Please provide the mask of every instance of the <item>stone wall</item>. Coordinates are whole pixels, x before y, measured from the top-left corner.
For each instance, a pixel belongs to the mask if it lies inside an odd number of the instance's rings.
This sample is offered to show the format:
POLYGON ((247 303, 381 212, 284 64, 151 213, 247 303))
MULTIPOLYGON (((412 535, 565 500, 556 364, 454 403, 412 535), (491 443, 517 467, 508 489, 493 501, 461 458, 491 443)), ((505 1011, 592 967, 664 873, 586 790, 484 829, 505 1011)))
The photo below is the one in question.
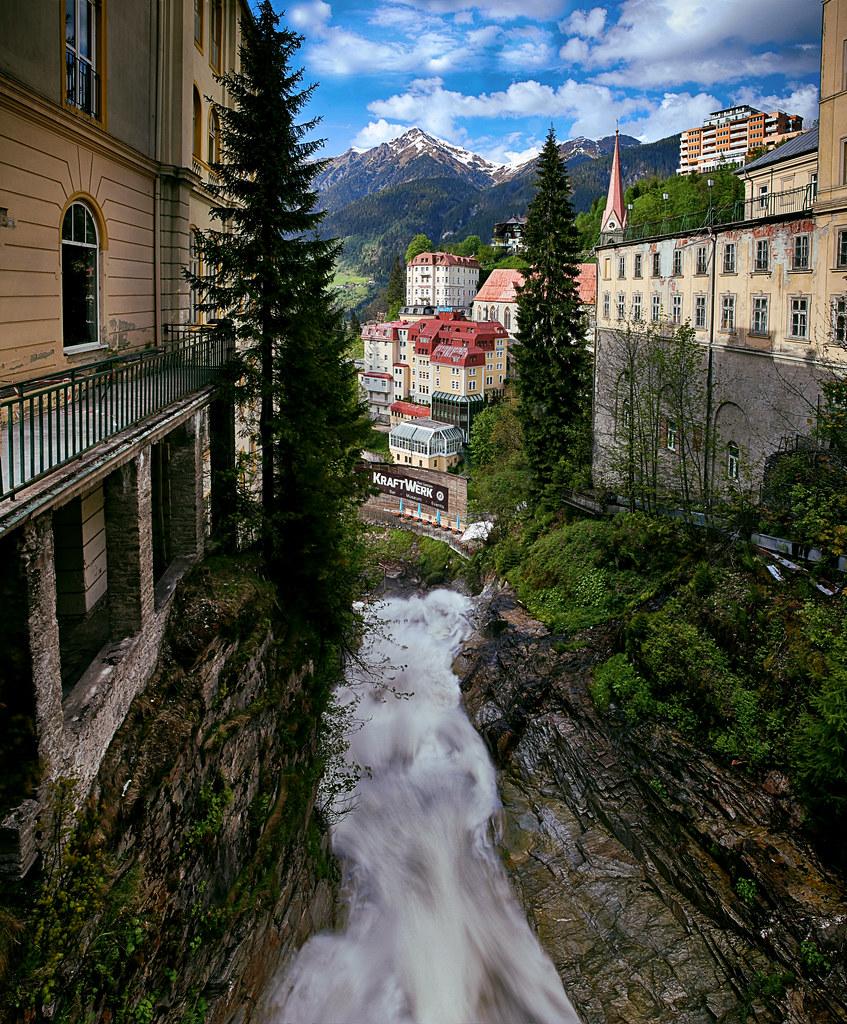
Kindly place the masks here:
MULTIPOLYGON (((297 637, 280 644, 274 632, 274 593, 246 566, 217 559, 214 570, 201 563, 177 586, 150 682, 132 702, 103 759, 77 829, 58 858, 46 856, 42 876, 48 900, 36 913, 46 930, 35 945, 35 927, 26 926, 16 960, 18 973, 3 992, 0 978, 0 1018, 12 1020, 81 1020, 96 1012, 98 1020, 151 1020, 164 1024, 204 1019, 210 1024, 248 1023, 268 978, 286 962, 314 930, 331 925, 335 871, 313 811, 317 775, 315 685, 308 668, 289 652, 298 646, 297 637), (71 914, 51 893, 68 892, 80 904, 71 914), (20 1008, 13 1012, 7 1001, 17 986, 20 1008), (54 987, 47 1003, 41 996, 46 981, 54 987), (101 881, 92 888, 88 881, 92 871, 101 881)), ((59 786, 50 806, 57 813, 61 806, 59 786)), ((31 894, 38 897, 39 881, 31 879, 31 894)))

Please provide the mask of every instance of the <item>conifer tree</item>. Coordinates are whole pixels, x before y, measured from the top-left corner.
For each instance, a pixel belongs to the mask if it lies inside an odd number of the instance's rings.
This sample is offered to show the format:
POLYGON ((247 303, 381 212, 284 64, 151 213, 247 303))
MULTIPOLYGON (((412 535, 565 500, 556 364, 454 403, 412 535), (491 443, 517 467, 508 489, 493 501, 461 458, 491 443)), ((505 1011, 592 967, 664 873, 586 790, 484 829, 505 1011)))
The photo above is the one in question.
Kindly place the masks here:
POLYGON ((404 263, 398 255, 394 260, 386 291, 386 316, 388 320, 394 319, 397 315, 401 306, 405 305, 406 291, 406 273, 404 263))
POLYGON ((346 550, 363 484, 354 470, 366 431, 358 398, 354 367, 345 354, 349 340, 340 311, 334 306, 330 289, 339 245, 319 238, 313 178, 325 165, 313 157, 323 143, 310 137, 317 120, 297 121, 315 86, 301 87, 302 71, 290 66, 303 37, 279 25, 269 0, 263 0, 256 16, 242 17, 241 70, 221 76, 233 106, 217 106, 221 126, 222 160, 216 167, 214 227, 196 237, 208 274, 189 278, 202 295, 205 309, 218 311, 217 330, 235 338, 241 407, 254 411, 254 427, 261 456, 261 545, 266 568, 282 595, 330 640, 339 634, 349 610, 352 582, 346 550))
POLYGON ((531 266, 518 296, 519 344, 514 347, 518 373, 519 415, 523 427, 527 455, 532 473, 534 490, 539 494, 552 483, 569 484, 576 464, 584 459, 585 435, 590 419, 590 363, 585 341, 585 323, 577 290, 579 236, 575 227, 568 176, 551 127, 538 161, 537 191, 528 209, 522 255, 531 266))

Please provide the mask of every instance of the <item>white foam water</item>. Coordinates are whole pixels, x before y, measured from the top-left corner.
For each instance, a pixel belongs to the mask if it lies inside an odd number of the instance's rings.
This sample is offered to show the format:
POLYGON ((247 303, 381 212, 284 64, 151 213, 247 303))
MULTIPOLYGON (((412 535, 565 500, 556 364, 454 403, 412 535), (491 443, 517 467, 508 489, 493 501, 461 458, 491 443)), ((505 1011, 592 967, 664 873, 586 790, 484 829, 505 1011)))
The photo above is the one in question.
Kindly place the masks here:
POLYGON ((303 947, 287 974, 271 986, 263 1019, 270 1024, 580 1024, 553 966, 540 947, 511 890, 493 841, 501 810, 494 769, 483 744, 461 707, 458 682, 450 664, 468 628, 471 600, 446 590, 436 590, 426 595, 387 600, 379 609, 380 623, 370 627, 361 665, 351 667, 347 681, 359 692, 358 727, 350 729, 348 759, 371 770, 359 780, 349 809, 332 829, 332 846, 343 866, 347 913, 344 931, 316 935, 303 947), (400 699, 389 688, 414 694, 400 699))

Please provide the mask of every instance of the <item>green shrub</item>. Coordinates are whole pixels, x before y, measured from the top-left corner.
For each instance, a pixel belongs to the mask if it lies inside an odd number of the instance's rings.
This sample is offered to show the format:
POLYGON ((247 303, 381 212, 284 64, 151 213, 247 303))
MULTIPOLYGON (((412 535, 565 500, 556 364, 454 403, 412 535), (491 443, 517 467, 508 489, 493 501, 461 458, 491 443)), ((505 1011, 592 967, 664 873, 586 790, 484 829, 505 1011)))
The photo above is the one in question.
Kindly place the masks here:
POLYGON ((627 722, 633 724, 656 711, 657 706, 649 685, 636 671, 624 654, 616 654, 596 669, 590 691, 597 707, 607 711, 612 702, 618 704, 627 722))
POLYGON ((749 907, 754 907, 757 901, 758 893, 757 886, 754 880, 742 877, 737 879, 736 884, 736 892, 743 903, 749 907))

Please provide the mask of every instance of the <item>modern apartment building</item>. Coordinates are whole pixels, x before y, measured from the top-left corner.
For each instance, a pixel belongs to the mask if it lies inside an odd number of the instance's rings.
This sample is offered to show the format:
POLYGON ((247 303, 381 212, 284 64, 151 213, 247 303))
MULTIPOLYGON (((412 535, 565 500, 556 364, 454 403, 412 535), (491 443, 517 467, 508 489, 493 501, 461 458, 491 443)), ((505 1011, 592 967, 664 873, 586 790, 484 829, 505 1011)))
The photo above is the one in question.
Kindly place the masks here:
POLYGON ((711 113, 701 126, 681 132, 679 173, 701 172, 727 165, 742 166, 752 152, 762 149, 769 150, 792 138, 802 130, 804 120, 798 115, 777 111, 766 113, 747 105, 740 105, 711 113))
POLYGON ((415 257, 407 264, 406 302, 408 306, 432 306, 444 310, 469 310, 478 288, 480 266, 476 259, 442 252, 426 252, 415 257))
POLYGON ((0 870, 23 874, 39 855, 37 820, 52 779, 74 778, 81 799, 125 713, 155 666, 176 580, 202 552, 215 504, 215 469, 232 468, 235 437, 232 409, 220 401, 214 383, 227 354, 203 329, 182 271, 192 262, 190 229, 208 227, 211 200, 206 187, 219 151, 219 128, 213 105, 226 99, 214 73, 237 67, 241 17, 251 15, 242 0, 68 0, 61 4, 0 3, 0 538, 5 616, 0 632, 5 650, 17 653, 0 668, 0 730, 18 737, 1 754, 19 765, 33 763, 32 783, 15 793, 0 787, 0 870))
MULTIPOLYGON (((699 441, 710 454, 701 461, 713 487, 758 486, 769 457, 811 433, 823 379, 843 371, 847 352, 847 129, 847 48, 847 5, 841 0, 824 0, 820 125, 739 169, 746 197, 731 209, 717 211, 699 228, 635 239, 638 228, 605 233, 598 251, 597 337, 594 426, 594 479, 614 487, 616 457, 632 413, 622 386, 627 374, 621 356, 632 339, 649 330, 661 332, 689 323, 702 350, 699 441)), ((678 458, 675 425, 668 413, 662 413, 660 457, 667 468, 678 458)))

